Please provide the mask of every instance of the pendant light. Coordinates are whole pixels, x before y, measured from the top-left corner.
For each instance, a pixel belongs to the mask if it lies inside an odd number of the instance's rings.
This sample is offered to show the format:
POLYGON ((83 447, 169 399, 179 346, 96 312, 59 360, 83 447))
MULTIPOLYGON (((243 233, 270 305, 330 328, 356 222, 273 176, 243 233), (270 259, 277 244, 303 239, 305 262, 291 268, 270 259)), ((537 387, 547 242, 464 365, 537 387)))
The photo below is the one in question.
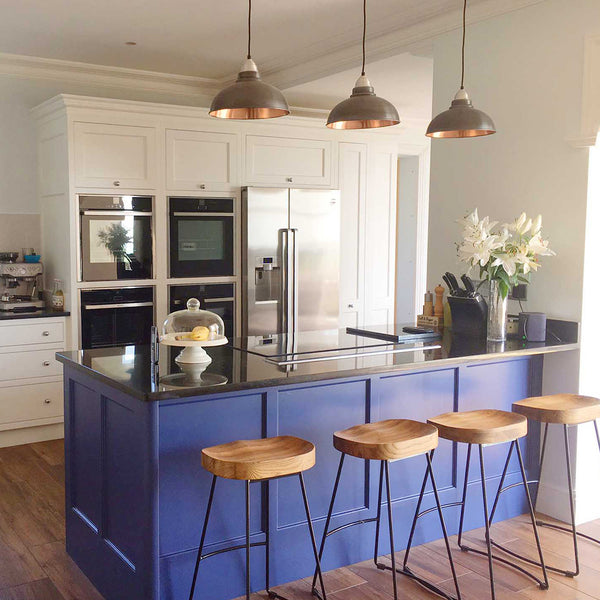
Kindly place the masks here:
POLYGON ((435 138, 463 138, 484 136, 496 133, 495 125, 491 117, 482 111, 475 109, 464 87, 465 65, 466 10, 468 0, 464 0, 463 8, 461 66, 461 86, 454 98, 449 109, 436 116, 429 125, 425 135, 435 138))
POLYGON ((284 96, 277 88, 261 80, 257 67, 251 57, 251 17, 252 7, 251 0, 248 0, 248 42, 247 57, 242 66, 235 83, 219 92, 212 101, 209 114, 214 117, 230 119, 264 119, 284 116, 289 114, 289 108, 284 96))
POLYGON ((364 129, 390 126, 399 124, 400 120, 396 108, 388 101, 375 95, 374 90, 365 74, 365 55, 367 14, 366 7, 366 0, 363 0, 363 26, 362 49, 362 69, 360 77, 356 81, 351 96, 334 107, 328 116, 327 127, 334 129, 364 129))

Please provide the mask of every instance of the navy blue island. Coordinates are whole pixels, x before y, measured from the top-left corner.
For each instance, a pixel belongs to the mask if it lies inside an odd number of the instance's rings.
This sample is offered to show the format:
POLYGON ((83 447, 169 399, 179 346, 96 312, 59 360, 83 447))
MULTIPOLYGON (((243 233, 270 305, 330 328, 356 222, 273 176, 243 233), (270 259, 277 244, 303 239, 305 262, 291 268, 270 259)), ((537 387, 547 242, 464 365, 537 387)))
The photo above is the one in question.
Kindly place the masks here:
MULTIPOLYGON (((392 418, 423 420, 444 412, 488 408, 510 410, 513 401, 541 393, 543 354, 577 349, 576 327, 564 327, 557 339, 531 345, 517 340, 490 347, 483 341, 455 339, 447 333, 441 341, 416 343, 409 352, 378 353, 385 344, 363 348, 362 355, 345 358, 346 335, 339 332, 337 352, 320 361, 300 361, 292 365, 254 353, 248 339, 208 350, 214 361, 207 367, 205 380, 195 381, 180 373, 172 352, 162 350, 158 370, 152 367, 150 346, 133 346, 58 353, 57 357, 64 365, 66 481, 66 550, 107 600, 187 600, 212 476, 201 468, 201 448, 236 440, 282 435, 298 436, 316 444, 317 464, 305 476, 317 537, 322 533, 340 454, 332 447, 332 432, 358 424, 392 418)), ((271 583, 276 585, 312 575, 314 564, 297 478, 284 478, 270 483, 271 583)), ((376 516, 377 477, 375 464, 349 457, 342 477, 332 527, 354 520, 376 516)), ((218 480, 207 540, 207 552, 245 542, 245 489, 242 481, 218 480)), ((244 552, 220 553, 201 564, 196 597, 206 600, 230 600, 244 593, 244 552)), ((423 476, 424 456, 393 463, 391 471, 397 550, 406 542, 423 476)), ((374 524, 348 529, 329 539, 323 563, 325 571, 372 557, 374 524)), ((443 503, 460 500, 466 449, 443 439, 433 461, 443 503)), ((251 486, 252 503, 251 528, 253 543, 263 539, 267 486, 259 482, 251 486)), ((483 526, 477 464, 471 466, 469 500, 476 509, 467 512, 466 529, 483 526)), ((502 445, 486 448, 486 465, 491 492, 495 492, 508 448, 502 445)), ((517 489, 504 495, 496 521, 524 513, 524 495, 517 489)), ((535 475, 540 433, 532 426, 523 447, 531 477, 535 475)), ((435 514, 419 521, 415 544, 442 537, 435 514)), ((252 552, 253 590, 264 589, 264 550, 257 549, 252 552)), ((449 507, 445 515, 450 534, 457 531, 459 510, 449 507)), ((519 480, 517 461, 509 468, 509 484, 519 480)), ((383 538, 380 553, 390 553, 383 538)), ((424 502, 434 505, 431 493, 424 502)))

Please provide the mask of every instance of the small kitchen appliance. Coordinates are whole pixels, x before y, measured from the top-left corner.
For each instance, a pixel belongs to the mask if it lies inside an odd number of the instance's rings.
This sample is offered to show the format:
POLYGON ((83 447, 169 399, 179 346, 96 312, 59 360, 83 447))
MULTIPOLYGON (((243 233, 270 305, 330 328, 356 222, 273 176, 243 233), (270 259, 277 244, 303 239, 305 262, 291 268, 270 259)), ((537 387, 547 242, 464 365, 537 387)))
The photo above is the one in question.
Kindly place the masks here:
POLYGON ((0 290, 2 290, 0 297, 0 312, 33 312, 44 308, 45 303, 37 297, 37 287, 38 278, 43 272, 42 263, 18 263, 12 262, 0 262, 0 290))
POLYGON ((544 342, 546 339, 546 314, 538 312, 523 312, 519 314, 519 339, 526 340, 532 342, 544 342))

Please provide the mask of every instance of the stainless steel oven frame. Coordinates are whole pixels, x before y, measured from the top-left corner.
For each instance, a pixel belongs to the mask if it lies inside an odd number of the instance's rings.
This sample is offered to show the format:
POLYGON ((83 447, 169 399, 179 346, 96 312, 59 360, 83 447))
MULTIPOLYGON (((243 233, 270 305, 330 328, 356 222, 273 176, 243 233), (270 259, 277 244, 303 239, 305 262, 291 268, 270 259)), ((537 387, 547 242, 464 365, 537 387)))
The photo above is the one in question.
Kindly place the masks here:
MULTIPOLYGON (((152 269, 150 278, 135 280, 103 280, 107 285, 104 287, 114 287, 109 284, 117 284, 121 281, 129 283, 136 281, 140 281, 142 286, 147 282, 151 282, 155 281, 157 272, 156 257, 157 259, 156 236, 156 196, 151 194, 111 194, 96 193, 91 192, 79 193, 75 196, 77 220, 76 227, 77 234, 76 247, 76 261, 77 283, 104 283, 100 280, 90 281, 84 281, 83 276, 82 253, 82 234, 80 212, 80 197, 95 196, 108 198, 126 196, 144 196, 152 198, 151 225, 151 229, 152 269)), ((140 287, 138 286, 121 286, 124 287, 140 287)))

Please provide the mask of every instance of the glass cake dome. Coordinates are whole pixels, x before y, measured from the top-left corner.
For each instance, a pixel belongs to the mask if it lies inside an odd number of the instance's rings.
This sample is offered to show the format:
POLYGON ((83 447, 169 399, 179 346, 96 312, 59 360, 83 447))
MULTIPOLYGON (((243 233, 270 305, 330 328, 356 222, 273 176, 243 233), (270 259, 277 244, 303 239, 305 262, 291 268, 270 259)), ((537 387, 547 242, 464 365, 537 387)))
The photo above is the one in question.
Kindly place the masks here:
POLYGON ((208 342, 206 345, 211 345, 210 342, 227 341, 225 337, 225 328, 224 323, 220 316, 213 312, 201 309, 199 299, 192 298, 187 301, 187 309, 176 311, 169 314, 163 325, 163 337, 175 338, 179 341, 208 342))

